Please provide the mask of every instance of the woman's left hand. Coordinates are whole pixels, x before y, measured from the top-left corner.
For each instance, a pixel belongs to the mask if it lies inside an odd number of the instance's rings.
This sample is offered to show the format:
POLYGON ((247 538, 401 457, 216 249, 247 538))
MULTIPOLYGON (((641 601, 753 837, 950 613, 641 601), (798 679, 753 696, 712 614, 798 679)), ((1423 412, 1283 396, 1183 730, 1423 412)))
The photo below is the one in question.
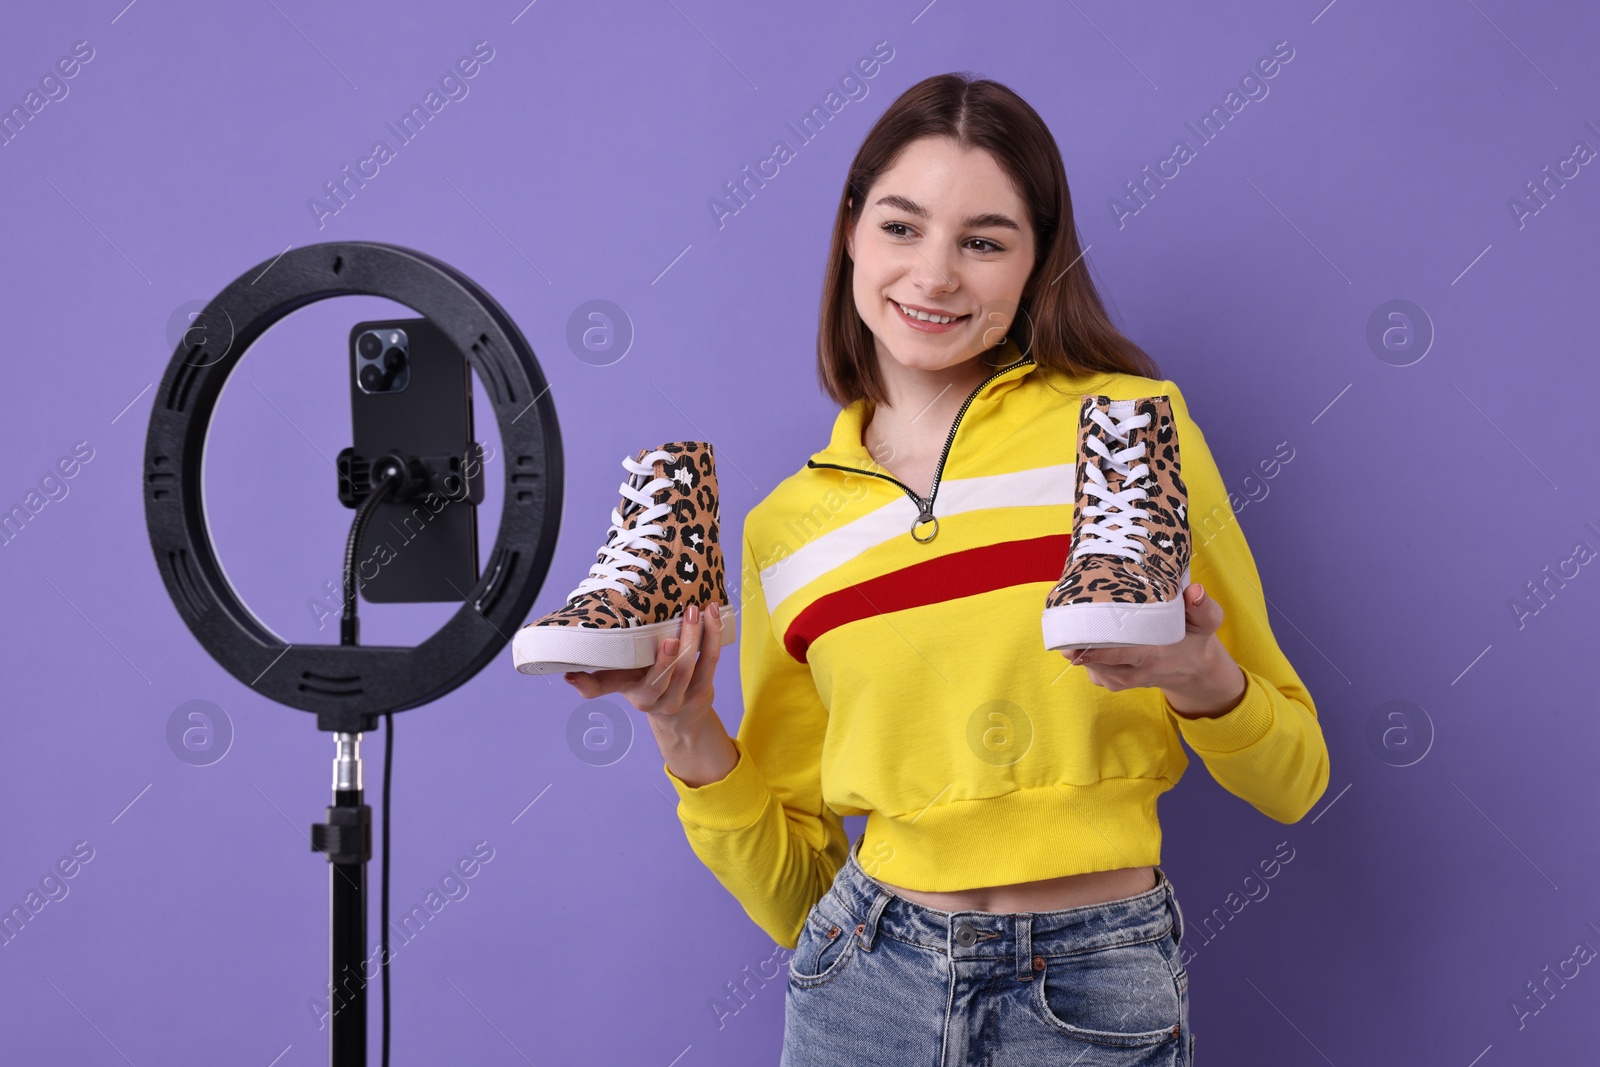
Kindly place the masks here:
POLYGON ((1143 687, 1161 687, 1176 711, 1193 716, 1222 714, 1236 705, 1242 697, 1248 680, 1216 636, 1224 617, 1223 609, 1195 582, 1184 589, 1185 638, 1173 645, 1144 645, 1115 648, 1066 649, 1061 652, 1071 663, 1084 665, 1092 682, 1112 691, 1143 687))

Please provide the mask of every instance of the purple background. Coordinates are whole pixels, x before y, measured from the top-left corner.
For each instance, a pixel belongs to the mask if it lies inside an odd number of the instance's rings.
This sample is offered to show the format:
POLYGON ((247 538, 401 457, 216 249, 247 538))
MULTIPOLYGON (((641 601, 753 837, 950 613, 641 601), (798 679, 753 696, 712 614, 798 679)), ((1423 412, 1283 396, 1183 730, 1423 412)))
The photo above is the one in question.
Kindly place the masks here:
MULTIPOLYGON (((7 1062, 318 1064, 327 1054, 312 1002, 325 991, 328 868, 304 836, 327 802, 332 745, 306 714, 272 705, 209 661, 171 606, 148 547, 140 487, 143 436, 177 312, 291 246, 366 238, 422 249, 470 274, 507 308, 538 353, 560 414, 567 462, 566 524, 535 617, 563 602, 604 538, 626 454, 673 439, 715 443, 729 544, 750 507, 826 442, 834 410, 814 382, 815 320, 828 228, 846 165, 872 121, 900 91, 931 73, 971 69, 1009 84, 1043 114, 1063 149, 1089 260, 1119 322, 1182 387, 1232 491, 1270 598, 1274 631, 1316 700, 1333 762, 1328 794, 1301 824, 1280 826, 1214 785, 1199 760, 1162 804, 1167 869, 1190 921, 1193 1024, 1202 1064, 1548 1064, 1592 1055, 1600 967, 1588 963, 1520 1026, 1510 1001, 1585 944, 1599 948, 1593 674, 1600 582, 1591 564, 1549 580, 1579 541, 1600 550, 1593 438, 1599 176, 1586 164, 1520 225, 1510 203, 1582 141, 1600 148, 1596 11, 1578 3, 1267 4, 802 4, 419 4, 115 0, 13 8, 0 41, 0 103, 9 109, 80 39, 96 54, 1 152, 5 345, 0 508, 17 506, 78 440, 95 456, 0 552, 5 628, 0 904, 19 905, 61 855, 86 840, 95 857, 0 952, 0 1039, 7 1062), (306 205, 482 39, 495 58, 322 229, 306 205), (1160 158, 1280 40, 1295 56, 1149 203, 1118 225, 1109 203, 1160 158), (197 768, 168 749, 167 720, 190 699, 218 704, 235 733, 223 760, 197 768), (637 334, 625 357, 582 358, 567 344, 568 317, 590 299, 615 301, 637 334), (881 40, 895 54, 809 145, 786 130, 881 40), (720 229, 706 203, 781 138, 797 155, 720 229), (1428 351, 1369 344, 1369 321, 1391 299, 1421 306, 1428 351), (1295 851, 1264 898, 1201 928, 1282 841, 1295 851), (1260 476, 1281 441, 1294 459, 1260 476)), ((490 670, 396 727, 394 908, 409 911, 478 840, 495 856, 394 960, 394 1063, 775 1063, 782 1030, 782 975, 739 1002, 727 990, 775 948, 690 852, 642 715, 616 703, 614 751, 594 766, 569 747, 570 687, 513 673, 508 650, 490 670)), ((334 641, 311 606, 337 568, 350 514, 336 503, 330 458, 349 441, 344 332, 355 319, 405 310, 350 298, 299 312, 250 350, 224 394, 208 453, 207 506, 223 562, 252 608, 288 641, 334 641)), ((450 605, 362 608, 366 641, 414 644, 451 613, 450 605)), ((735 656, 723 662, 718 708, 731 731, 741 716, 735 656)), ((381 785, 382 732, 365 743, 370 800, 381 785)), ((484 539, 497 520, 502 466, 493 463, 484 539)))

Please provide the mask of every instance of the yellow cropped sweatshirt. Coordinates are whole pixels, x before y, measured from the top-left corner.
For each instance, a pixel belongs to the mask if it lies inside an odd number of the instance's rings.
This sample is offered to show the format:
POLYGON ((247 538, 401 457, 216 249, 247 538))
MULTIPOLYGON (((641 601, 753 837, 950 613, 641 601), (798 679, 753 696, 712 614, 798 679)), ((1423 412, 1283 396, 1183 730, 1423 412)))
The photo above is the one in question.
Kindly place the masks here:
POLYGON ((860 399, 838 413, 829 444, 755 506, 744 523, 738 642, 744 712, 734 740, 738 762, 723 779, 692 788, 663 766, 679 797, 677 812, 693 850, 765 933, 792 949, 812 906, 828 891, 850 848, 841 816, 867 816, 857 855, 869 875, 916 891, 949 891, 1160 863, 1157 798, 1180 779, 1188 763, 1180 734, 1222 787, 1283 824, 1300 820, 1326 790, 1330 762, 1311 697, 1273 637, 1256 567, 1205 440, 1174 383, 1118 373, 1071 377, 1041 367, 1009 341, 989 357, 999 365, 959 412, 926 500, 874 462, 861 440, 870 402, 860 399), (1122 399, 1167 394, 1176 421, 1193 547, 1191 576, 1225 611, 1218 638, 1248 677, 1243 699, 1219 718, 1179 717, 1158 687, 1107 691, 1043 643, 1040 615, 1070 550, 1079 405, 1086 392, 1122 399))

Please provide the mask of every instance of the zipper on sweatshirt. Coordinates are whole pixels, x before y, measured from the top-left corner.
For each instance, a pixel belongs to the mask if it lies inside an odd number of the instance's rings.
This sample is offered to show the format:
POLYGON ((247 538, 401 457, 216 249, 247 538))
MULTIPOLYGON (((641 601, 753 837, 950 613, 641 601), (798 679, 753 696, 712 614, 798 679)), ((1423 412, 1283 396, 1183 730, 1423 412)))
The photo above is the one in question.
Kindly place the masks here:
POLYGON ((938 522, 933 509, 945 464, 962 418, 972 402, 986 385, 1002 374, 1028 362, 1031 357, 1025 355, 1011 363, 998 368, 973 389, 958 411, 942 449, 928 498, 924 500, 911 488, 890 475, 843 465, 807 460, 807 468, 828 468, 863 474, 884 479, 900 487, 917 507, 919 513, 910 530, 912 538, 922 543, 930 542, 937 536, 938 522), (917 536, 917 527, 929 522, 933 522, 933 528, 927 539, 917 536))

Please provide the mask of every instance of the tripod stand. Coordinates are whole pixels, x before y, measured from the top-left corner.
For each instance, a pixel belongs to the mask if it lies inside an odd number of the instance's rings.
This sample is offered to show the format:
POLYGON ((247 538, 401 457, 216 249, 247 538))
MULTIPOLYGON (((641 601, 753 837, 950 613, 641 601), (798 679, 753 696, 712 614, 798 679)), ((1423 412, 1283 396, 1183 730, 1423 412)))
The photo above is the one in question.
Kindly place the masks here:
POLYGON ((363 781, 360 751, 361 733, 335 732, 334 803, 327 808, 327 822, 312 825, 312 850, 326 853, 330 869, 330 1051, 332 1064, 365 1064, 367 1031, 366 988, 370 977, 365 972, 367 916, 366 869, 371 857, 371 809, 363 801, 363 781))

